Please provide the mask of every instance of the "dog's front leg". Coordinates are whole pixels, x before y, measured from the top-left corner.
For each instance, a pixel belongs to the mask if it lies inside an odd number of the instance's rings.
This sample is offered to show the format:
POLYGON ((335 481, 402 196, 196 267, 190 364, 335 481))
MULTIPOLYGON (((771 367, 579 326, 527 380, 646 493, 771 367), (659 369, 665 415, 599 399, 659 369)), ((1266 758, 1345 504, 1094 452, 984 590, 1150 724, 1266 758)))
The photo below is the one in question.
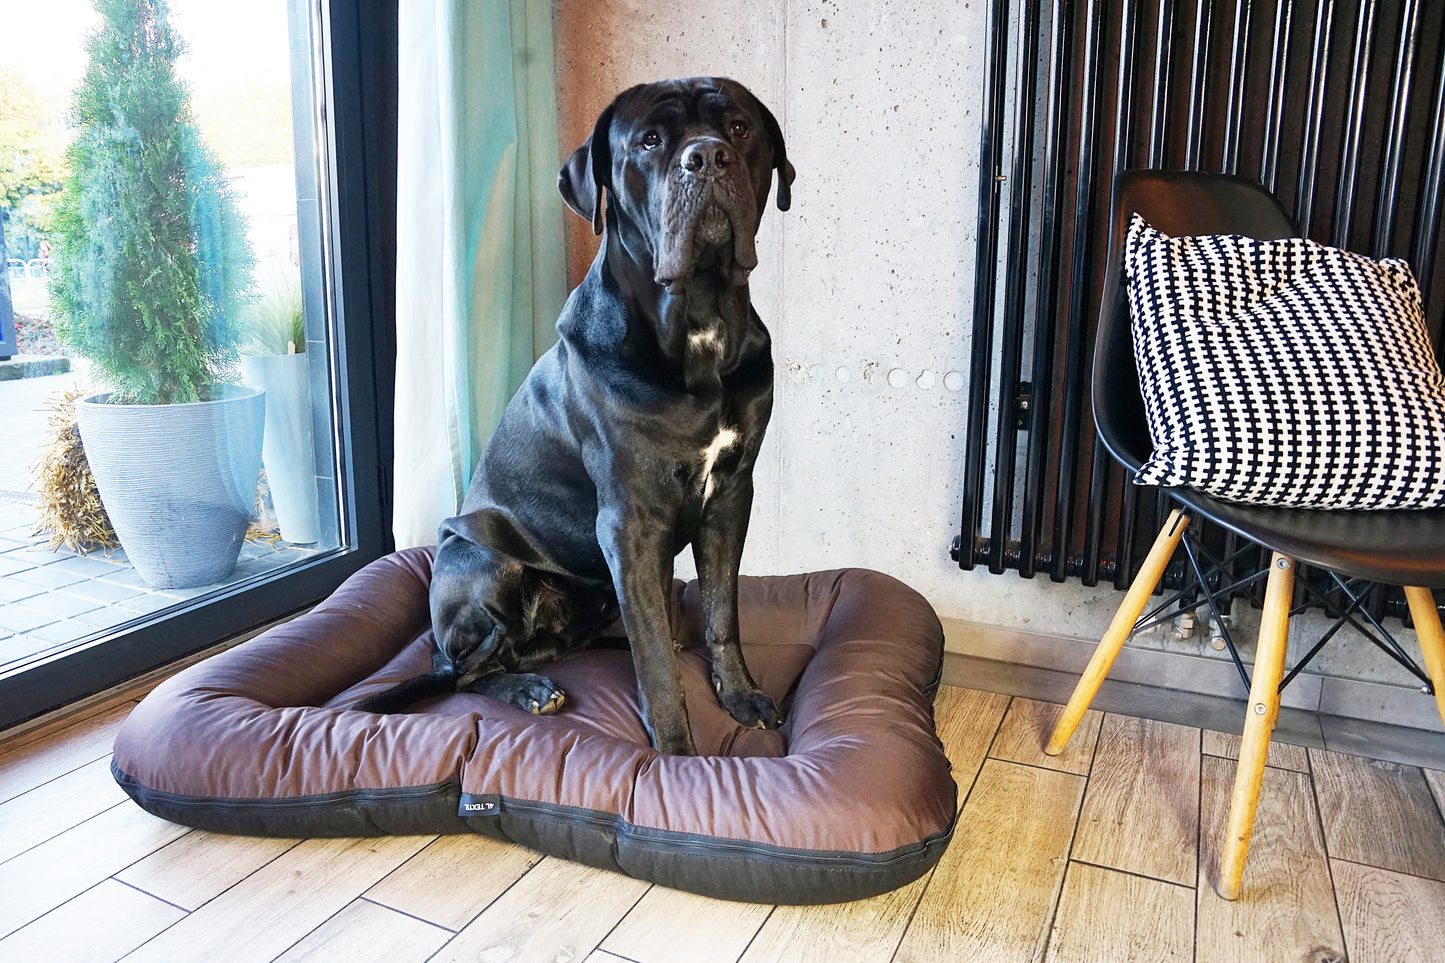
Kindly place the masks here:
POLYGON ((772 700, 759 689, 747 669, 740 646, 738 607, 738 579, 741 557, 752 503, 752 484, 749 476, 739 475, 724 481, 707 501, 693 548, 704 612, 705 638, 712 660, 712 680, 720 704, 742 725, 753 728, 778 728, 783 718, 772 700))
POLYGON ((672 558, 667 540, 672 527, 660 521, 648 519, 635 511, 605 510, 599 513, 597 535, 612 575, 636 671, 643 719, 654 747, 665 754, 696 755, 674 651, 669 614, 669 602, 672 578, 672 558))

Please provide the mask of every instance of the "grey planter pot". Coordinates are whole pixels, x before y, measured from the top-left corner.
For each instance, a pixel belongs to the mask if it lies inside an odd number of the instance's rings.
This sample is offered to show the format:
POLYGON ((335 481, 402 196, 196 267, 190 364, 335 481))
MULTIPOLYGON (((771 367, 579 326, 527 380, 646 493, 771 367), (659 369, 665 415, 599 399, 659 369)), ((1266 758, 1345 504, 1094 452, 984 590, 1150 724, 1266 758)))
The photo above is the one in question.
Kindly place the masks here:
POLYGON ((245 383, 264 390, 266 399, 265 432, 262 454, 281 537, 290 543, 315 543, 319 537, 319 517, 307 358, 305 353, 245 357, 240 360, 245 383))
POLYGON ((76 401, 77 424, 101 500, 131 563, 146 583, 156 588, 178 588, 210 584, 224 579, 235 567, 254 505, 260 468, 265 405, 263 393, 253 387, 230 388, 222 399, 209 402, 156 406, 106 404, 111 392, 94 394, 76 401))

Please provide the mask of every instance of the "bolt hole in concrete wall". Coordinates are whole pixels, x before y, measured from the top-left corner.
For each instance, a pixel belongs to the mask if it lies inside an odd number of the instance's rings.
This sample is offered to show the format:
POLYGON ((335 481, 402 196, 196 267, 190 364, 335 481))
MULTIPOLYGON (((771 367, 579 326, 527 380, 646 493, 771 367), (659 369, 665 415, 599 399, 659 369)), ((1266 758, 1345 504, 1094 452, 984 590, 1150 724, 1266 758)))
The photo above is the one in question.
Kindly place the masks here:
MULTIPOLYGON (((560 140, 564 155, 580 144, 613 94, 633 84, 669 77, 714 74, 739 79, 767 103, 782 122, 797 175, 791 212, 765 214, 751 296, 773 337, 777 388, 773 418, 756 477, 756 497, 743 569, 748 574, 775 574, 849 566, 871 567, 894 575, 923 592, 950 626, 949 647, 969 651, 972 633, 1007 640, 1022 633, 1096 641, 1105 630, 1120 596, 1109 588, 960 570, 947 551, 959 525, 970 347, 978 179, 977 160, 988 7, 986 2, 743 2, 724 5, 685 0, 662 4, 623 0, 559 0, 555 9, 560 140)), ((568 214, 570 280, 580 281, 597 247, 587 223, 568 214)), ((1139 645, 1213 656, 1205 638, 1183 641, 1161 631, 1139 640, 1139 645)), ((684 552, 677 573, 690 578, 692 560, 684 552)))

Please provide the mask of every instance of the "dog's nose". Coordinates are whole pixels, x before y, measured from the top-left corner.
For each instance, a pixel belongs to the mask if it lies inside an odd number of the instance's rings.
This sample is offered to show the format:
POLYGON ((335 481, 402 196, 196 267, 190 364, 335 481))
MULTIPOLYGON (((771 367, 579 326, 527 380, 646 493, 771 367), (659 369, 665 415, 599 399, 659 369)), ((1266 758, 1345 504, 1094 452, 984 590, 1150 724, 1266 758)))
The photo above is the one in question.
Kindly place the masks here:
POLYGON ((683 170, 695 177, 705 179, 720 176, 733 161, 731 150, 725 142, 715 138, 700 138, 684 146, 679 156, 679 163, 683 170))

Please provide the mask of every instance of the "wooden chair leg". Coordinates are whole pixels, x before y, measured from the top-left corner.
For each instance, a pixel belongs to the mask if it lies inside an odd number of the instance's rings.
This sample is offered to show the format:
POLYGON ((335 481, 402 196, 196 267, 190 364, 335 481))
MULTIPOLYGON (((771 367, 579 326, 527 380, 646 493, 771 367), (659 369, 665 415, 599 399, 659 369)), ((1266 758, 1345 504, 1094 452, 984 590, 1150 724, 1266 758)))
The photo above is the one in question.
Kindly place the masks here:
POLYGON ((1445 634, 1434 598, 1429 588, 1405 587, 1405 593, 1424 659, 1426 671, 1431 679, 1438 711, 1445 723, 1445 634))
POLYGON ((1176 509, 1171 512, 1146 558, 1138 575, 1130 586, 1109 627, 1077 684, 1056 725, 1045 748, 1047 755, 1057 755, 1062 752, 1099 689, 1157 585, 1183 534, 1189 520, 1181 510, 1176 509))
POLYGON ((1218 894, 1228 900, 1235 900, 1239 895, 1272 732, 1277 720, 1280 704, 1279 686, 1284 672, 1294 580, 1294 561, 1276 552, 1272 557, 1254 662, 1249 702, 1239 754, 1224 846, 1219 872, 1218 894))

